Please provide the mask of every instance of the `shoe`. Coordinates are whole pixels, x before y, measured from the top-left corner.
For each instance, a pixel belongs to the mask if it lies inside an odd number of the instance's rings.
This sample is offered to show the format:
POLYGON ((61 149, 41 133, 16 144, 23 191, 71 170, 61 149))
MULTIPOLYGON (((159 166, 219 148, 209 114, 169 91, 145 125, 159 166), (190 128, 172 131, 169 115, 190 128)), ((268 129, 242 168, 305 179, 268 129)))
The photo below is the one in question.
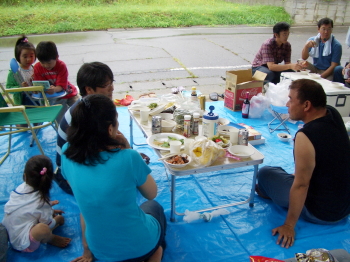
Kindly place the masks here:
POLYGON ((209 93, 209 98, 213 101, 218 101, 218 93, 211 93, 210 95, 209 93))
POLYGON ((140 153, 141 156, 147 165, 150 163, 150 159, 146 154, 142 153, 140 153))

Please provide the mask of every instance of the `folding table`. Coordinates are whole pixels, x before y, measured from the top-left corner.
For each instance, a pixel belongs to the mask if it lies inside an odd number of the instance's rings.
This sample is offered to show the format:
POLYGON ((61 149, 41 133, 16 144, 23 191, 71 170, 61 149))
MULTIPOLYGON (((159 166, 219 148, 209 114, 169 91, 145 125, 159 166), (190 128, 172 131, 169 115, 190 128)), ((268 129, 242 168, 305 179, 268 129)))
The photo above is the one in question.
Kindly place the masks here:
MULTIPOLYGON (((190 164, 180 169, 173 168, 168 166, 166 162, 163 162, 167 170, 171 175, 171 211, 170 220, 174 222, 175 220, 175 215, 184 215, 184 213, 180 213, 176 212, 176 201, 175 197, 176 187, 176 176, 180 176, 193 175, 197 174, 223 170, 230 169, 247 166, 254 166, 254 171, 251 188, 250 195, 246 200, 239 202, 232 203, 213 207, 199 210, 195 210, 194 212, 201 212, 234 206, 237 205, 249 203, 250 208, 254 206, 255 187, 258 170, 258 165, 262 163, 265 156, 262 154, 249 143, 248 146, 252 147, 255 151, 251 158, 245 159, 238 161, 231 158, 219 158, 211 165, 207 167, 195 167, 190 164)), ((133 122, 135 122, 142 132, 146 138, 152 135, 150 121, 148 121, 148 124, 142 124, 140 121, 140 116, 136 114, 133 110, 128 110, 130 117, 130 145, 133 146, 134 144, 133 131, 133 122)), ((154 149, 157 155, 160 157, 164 156, 163 150, 154 149)))

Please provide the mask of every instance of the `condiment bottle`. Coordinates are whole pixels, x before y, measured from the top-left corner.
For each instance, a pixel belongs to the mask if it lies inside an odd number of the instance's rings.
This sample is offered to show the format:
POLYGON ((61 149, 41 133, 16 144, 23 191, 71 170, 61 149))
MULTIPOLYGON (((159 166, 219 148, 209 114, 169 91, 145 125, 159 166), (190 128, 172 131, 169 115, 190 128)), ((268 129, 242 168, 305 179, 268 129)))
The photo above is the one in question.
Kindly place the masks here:
POLYGON ((193 119, 194 117, 193 123, 192 134, 194 135, 198 135, 199 121, 199 113, 193 113, 193 119))
POLYGON ((216 108, 213 106, 211 106, 209 107, 210 111, 209 113, 203 115, 202 130, 202 135, 207 137, 208 138, 215 136, 217 132, 217 128, 219 116, 216 113, 215 115, 212 111, 216 108))
POLYGON ((242 108, 242 118, 248 118, 249 114, 250 105, 249 96, 249 92, 246 93, 246 98, 243 103, 242 108))
POLYGON ((184 115, 184 131, 183 135, 186 137, 190 137, 191 135, 191 127, 190 129, 191 123, 191 115, 184 115))
POLYGON ((197 93, 196 88, 194 85, 192 88, 191 99, 191 101, 197 103, 198 101, 197 93))

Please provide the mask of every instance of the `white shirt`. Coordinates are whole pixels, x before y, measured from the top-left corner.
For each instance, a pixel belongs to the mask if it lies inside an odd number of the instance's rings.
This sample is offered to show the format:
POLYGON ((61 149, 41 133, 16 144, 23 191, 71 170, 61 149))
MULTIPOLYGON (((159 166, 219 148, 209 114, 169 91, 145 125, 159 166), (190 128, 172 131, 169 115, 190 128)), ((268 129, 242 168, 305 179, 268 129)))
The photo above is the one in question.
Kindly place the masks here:
POLYGON ((21 183, 10 195, 10 199, 5 205, 4 209, 5 213, 2 223, 7 229, 10 241, 14 249, 21 251, 30 246, 29 233, 32 227, 39 223, 47 224, 52 229, 56 225, 56 221, 53 218, 53 209, 49 204, 40 200, 40 196, 38 191, 32 192, 35 190, 26 183, 21 183))

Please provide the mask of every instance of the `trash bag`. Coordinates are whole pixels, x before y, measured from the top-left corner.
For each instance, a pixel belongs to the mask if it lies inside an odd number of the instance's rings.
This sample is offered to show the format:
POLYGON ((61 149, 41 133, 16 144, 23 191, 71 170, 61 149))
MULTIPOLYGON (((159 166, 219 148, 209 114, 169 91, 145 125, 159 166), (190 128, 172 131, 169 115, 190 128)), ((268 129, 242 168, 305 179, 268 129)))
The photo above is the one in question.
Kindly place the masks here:
POLYGON ((288 79, 286 79, 277 84, 270 83, 265 95, 271 104, 275 106, 285 106, 288 101, 289 89, 290 83, 291 85, 292 80, 288 79))
POLYGON ((223 149, 214 142, 205 138, 197 140, 193 142, 189 151, 190 156, 195 165, 204 167, 205 166, 209 166, 216 161, 217 158, 225 156, 225 150, 223 149))
POLYGON ((267 97, 263 95, 261 94, 263 93, 259 93, 258 95, 252 97, 250 101, 249 118, 260 118, 264 112, 266 108, 268 108, 270 104, 270 103, 267 97))

